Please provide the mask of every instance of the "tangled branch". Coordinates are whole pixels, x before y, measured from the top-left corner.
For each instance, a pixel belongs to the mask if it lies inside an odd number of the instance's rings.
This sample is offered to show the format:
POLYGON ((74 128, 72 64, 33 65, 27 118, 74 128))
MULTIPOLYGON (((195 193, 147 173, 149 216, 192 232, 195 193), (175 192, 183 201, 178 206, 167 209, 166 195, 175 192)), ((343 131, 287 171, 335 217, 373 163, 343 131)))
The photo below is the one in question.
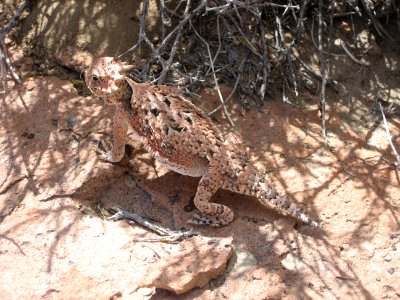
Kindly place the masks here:
POLYGON ((10 57, 8 53, 8 49, 6 44, 4 40, 6 36, 17 23, 22 14, 30 5, 30 1, 27 0, 19 7, 14 15, 8 23, 1 29, 0 34, 0 62, 1 84, 0 93, 6 93, 8 89, 7 80, 7 69, 8 69, 13 79, 16 83, 20 83, 21 80, 16 71, 13 65, 10 57))

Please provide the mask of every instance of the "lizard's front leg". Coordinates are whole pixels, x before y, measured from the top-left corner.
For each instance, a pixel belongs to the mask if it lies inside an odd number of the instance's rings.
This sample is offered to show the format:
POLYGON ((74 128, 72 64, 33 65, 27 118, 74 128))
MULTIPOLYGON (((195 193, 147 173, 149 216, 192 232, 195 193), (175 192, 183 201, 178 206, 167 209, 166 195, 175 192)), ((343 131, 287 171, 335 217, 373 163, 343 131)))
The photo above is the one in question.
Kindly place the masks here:
POLYGON ((234 214, 230 208, 226 206, 221 204, 211 203, 209 201, 213 194, 217 191, 220 186, 218 175, 208 171, 201 179, 195 196, 194 203, 197 208, 202 214, 193 216, 195 217, 187 222, 191 224, 204 225, 215 227, 222 226, 228 224, 233 220, 234 214))
POLYGON ((122 113, 117 110, 114 116, 113 121, 113 142, 111 150, 107 149, 109 148, 102 140, 102 144, 105 149, 105 151, 98 149, 97 150, 105 159, 111 162, 117 162, 121 160, 124 155, 125 151, 125 147, 127 136, 128 125, 122 113))

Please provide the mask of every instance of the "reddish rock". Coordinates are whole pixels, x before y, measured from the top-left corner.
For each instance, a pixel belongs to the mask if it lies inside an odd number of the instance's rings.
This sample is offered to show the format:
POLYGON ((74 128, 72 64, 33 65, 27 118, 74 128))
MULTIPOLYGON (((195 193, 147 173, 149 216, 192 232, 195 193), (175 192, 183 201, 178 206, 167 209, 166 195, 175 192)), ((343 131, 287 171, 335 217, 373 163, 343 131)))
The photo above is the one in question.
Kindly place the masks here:
POLYGON ((164 257, 149 267, 145 275, 137 284, 137 288, 148 287, 154 287, 175 292, 177 294, 182 294, 196 287, 203 287, 212 279, 216 278, 222 274, 226 267, 227 263, 233 252, 232 244, 232 238, 219 239, 215 238, 194 237, 184 241, 179 245, 180 251, 164 257))

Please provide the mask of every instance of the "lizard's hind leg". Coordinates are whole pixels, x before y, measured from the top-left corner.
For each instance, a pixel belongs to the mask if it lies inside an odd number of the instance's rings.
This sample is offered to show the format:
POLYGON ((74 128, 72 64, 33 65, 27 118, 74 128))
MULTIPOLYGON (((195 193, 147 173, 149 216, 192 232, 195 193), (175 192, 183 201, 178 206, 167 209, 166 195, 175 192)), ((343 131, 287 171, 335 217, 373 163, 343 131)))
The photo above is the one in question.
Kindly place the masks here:
POLYGON ((217 227, 225 225, 231 222, 234 218, 234 214, 232 210, 228 207, 224 205, 215 203, 210 203, 209 201, 213 194, 217 191, 220 185, 217 173, 213 175, 209 170, 201 179, 195 196, 194 203, 197 208, 202 214, 195 214, 193 218, 187 222, 193 224, 202 225, 206 225, 214 227, 217 227))

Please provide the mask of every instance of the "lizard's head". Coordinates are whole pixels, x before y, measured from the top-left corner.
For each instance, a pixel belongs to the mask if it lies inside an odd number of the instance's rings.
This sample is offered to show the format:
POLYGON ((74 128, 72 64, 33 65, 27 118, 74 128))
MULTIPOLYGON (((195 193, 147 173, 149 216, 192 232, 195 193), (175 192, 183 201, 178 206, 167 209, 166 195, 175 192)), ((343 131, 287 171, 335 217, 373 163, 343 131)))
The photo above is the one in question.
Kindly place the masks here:
POLYGON ((123 62, 116 61, 113 57, 100 57, 95 59, 85 74, 85 82, 93 94, 103 99, 106 104, 111 104, 116 105, 120 103, 128 97, 130 93, 130 89, 128 84, 126 81, 126 72, 133 68, 133 66, 128 65, 123 62))

